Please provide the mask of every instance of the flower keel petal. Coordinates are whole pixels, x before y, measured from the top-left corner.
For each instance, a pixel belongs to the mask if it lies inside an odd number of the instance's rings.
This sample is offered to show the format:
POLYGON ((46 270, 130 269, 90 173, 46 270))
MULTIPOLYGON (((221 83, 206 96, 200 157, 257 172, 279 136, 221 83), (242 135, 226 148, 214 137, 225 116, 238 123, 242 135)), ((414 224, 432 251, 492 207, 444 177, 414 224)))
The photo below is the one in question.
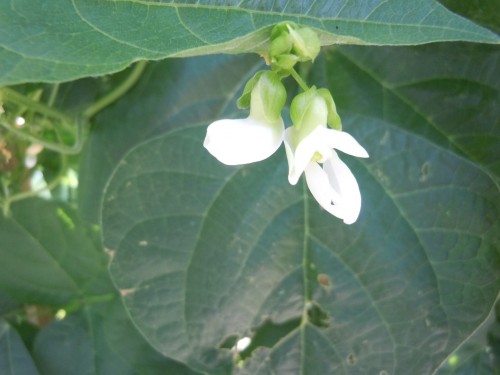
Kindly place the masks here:
POLYGON ((328 176, 322 168, 316 163, 312 162, 305 168, 305 176, 308 187, 313 196, 322 207, 331 214, 342 219, 344 218, 344 213, 341 206, 332 204, 333 200, 338 201, 341 199, 332 188, 330 184, 328 176))
POLYGON ((353 224, 357 219, 361 209, 361 196, 358 184, 354 176, 346 164, 335 154, 323 164, 323 168, 328 178, 330 186, 336 191, 339 197, 338 202, 333 198, 333 202, 341 208, 343 212, 343 219, 346 224, 353 224))

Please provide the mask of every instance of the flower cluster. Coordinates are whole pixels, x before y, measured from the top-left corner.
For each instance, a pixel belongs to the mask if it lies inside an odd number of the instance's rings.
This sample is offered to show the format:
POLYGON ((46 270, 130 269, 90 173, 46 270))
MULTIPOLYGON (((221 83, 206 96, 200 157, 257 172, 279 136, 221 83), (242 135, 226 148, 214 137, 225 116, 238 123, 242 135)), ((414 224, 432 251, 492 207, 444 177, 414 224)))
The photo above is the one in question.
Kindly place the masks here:
POLYGON ((281 80, 288 73, 294 75, 293 65, 300 61, 314 60, 319 51, 319 41, 315 33, 306 27, 301 29, 289 24, 276 26, 273 31, 270 52, 266 58, 270 63, 273 70, 259 72, 248 82, 237 104, 242 108, 250 108, 250 115, 244 119, 225 119, 216 121, 209 125, 204 143, 205 148, 222 163, 229 165, 238 165, 260 161, 270 156, 284 143, 289 166, 288 178, 291 185, 295 185, 303 173, 309 189, 314 197, 323 208, 331 214, 342 219, 347 224, 352 224, 357 220, 361 207, 361 197, 357 181, 348 167, 339 157, 336 150, 358 157, 366 158, 369 154, 352 136, 341 130, 341 121, 331 94, 327 89, 308 88, 300 81, 304 91, 293 99, 290 106, 290 117, 293 125, 285 129, 281 114, 286 102, 286 90, 281 80))

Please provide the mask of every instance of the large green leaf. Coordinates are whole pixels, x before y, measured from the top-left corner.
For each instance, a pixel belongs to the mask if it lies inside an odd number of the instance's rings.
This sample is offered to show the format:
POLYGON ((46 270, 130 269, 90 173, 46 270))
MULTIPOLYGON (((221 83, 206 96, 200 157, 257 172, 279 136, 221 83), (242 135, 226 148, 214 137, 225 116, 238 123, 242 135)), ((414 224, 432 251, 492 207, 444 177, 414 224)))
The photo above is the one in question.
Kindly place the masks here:
POLYGON ((64 304, 81 297, 112 292, 113 290, 106 268, 107 257, 97 242, 97 232, 79 219, 74 210, 66 205, 35 199, 29 199, 14 204, 12 208, 12 217, 8 218, 0 215, 0 289, 19 301, 30 303, 55 304, 64 304))
POLYGON ((2 319, 0 319, 0 373, 3 375, 40 375, 34 364, 32 359, 28 351, 22 341, 18 333, 6 322, 2 319))
MULTIPOLYGON (((265 333, 271 326, 288 326, 288 331, 264 348, 257 348, 238 371, 254 374, 280 373, 429 374, 486 319, 499 290, 500 199, 498 189, 498 78, 495 74, 496 49, 477 45, 437 45, 397 48, 342 47, 327 51, 310 78, 333 91, 346 129, 371 153, 367 161, 344 157, 358 179, 364 199, 359 222, 349 227, 322 211, 302 183, 291 187, 287 181, 287 167, 283 149, 264 162, 238 168, 222 166, 201 147, 208 117, 215 115, 201 101, 189 124, 167 115, 157 138, 127 139, 128 152, 118 165, 108 185, 102 205, 102 220, 105 245, 113 256, 110 270, 130 315, 146 339, 163 354, 209 374, 231 372, 233 354, 222 345, 231 337, 265 333)), ((111 118, 128 105, 129 111, 147 119, 152 108, 164 108, 166 91, 144 86, 107 114, 111 118)), ((190 110, 195 111, 197 98, 181 89, 176 94, 190 103, 190 110)), ((102 137, 99 142, 112 142, 112 138, 102 137)), ((219 69, 227 69, 227 59, 219 69)), ((203 64, 208 60, 191 60, 203 64)))
POLYGON ((320 33, 323 45, 338 43, 388 45, 416 44, 457 40, 498 43, 499 39, 495 34, 450 12, 434 0, 421 0, 417 3, 411 0, 361 0, 255 1, 251 0, 222 2, 217 0, 186 1, 143 1, 125 0, 115 1, 93 0, 52 1, 34 0, 16 0, 0 3, 0 84, 11 84, 29 81, 61 81, 118 71, 138 59, 159 59, 171 56, 189 56, 213 53, 259 52, 265 50, 272 24, 288 20, 313 27, 320 33))

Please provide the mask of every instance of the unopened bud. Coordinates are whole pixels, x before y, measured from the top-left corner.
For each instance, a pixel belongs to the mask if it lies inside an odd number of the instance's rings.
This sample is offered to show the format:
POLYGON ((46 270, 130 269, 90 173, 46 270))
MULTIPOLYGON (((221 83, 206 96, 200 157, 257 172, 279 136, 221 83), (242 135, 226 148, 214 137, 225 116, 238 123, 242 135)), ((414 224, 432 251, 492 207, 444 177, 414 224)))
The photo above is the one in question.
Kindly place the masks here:
POLYGON ((294 125, 298 129, 305 134, 319 126, 326 126, 328 115, 328 106, 322 96, 318 94, 318 91, 314 86, 308 90, 296 96, 291 103, 290 112, 290 116, 294 125))
POLYGON ((287 22, 276 25, 271 32, 271 46, 269 52, 269 59, 272 66, 273 70, 289 70, 299 61, 307 61, 314 60, 320 52, 320 43, 319 38, 315 31, 307 27, 300 28, 293 23, 287 22))

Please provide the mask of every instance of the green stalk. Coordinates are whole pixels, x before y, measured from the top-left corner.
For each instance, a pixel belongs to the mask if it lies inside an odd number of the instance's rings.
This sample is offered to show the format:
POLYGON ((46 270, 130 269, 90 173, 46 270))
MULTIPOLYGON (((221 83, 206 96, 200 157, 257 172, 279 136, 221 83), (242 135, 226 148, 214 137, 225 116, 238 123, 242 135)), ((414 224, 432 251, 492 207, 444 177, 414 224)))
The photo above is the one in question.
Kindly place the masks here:
POLYGON ((62 120, 64 122, 70 123, 73 121, 71 117, 41 102, 33 100, 7 87, 2 87, 0 90, 1 95, 4 100, 13 102, 17 104, 22 105, 28 108, 36 111, 47 116, 62 120))
POLYGON ((107 94, 92 104, 86 109, 83 112, 83 118, 89 119, 106 107, 114 102, 126 93, 130 88, 134 86, 142 74, 146 66, 146 61, 139 61, 135 66, 127 78, 123 81, 111 91, 107 94))
POLYGON ((307 84, 305 82, 295 70, 296 69, 290 69, 290 73, 292 76, 303 90, 305 91, 309 90, 309 88, 307 84))

